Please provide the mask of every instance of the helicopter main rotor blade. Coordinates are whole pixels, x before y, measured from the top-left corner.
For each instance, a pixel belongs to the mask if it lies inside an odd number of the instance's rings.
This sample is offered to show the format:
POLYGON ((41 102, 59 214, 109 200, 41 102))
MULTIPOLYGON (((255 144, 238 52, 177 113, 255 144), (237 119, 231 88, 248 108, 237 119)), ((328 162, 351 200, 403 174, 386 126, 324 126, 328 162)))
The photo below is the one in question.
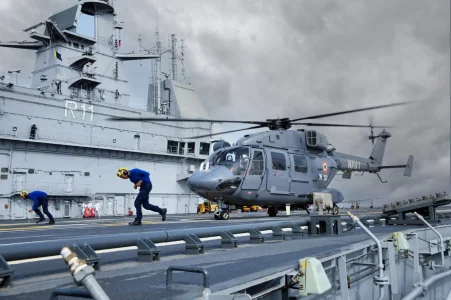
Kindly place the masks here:
POLYGON ((402 105, 410 104, 413 102, 398 102, 400 103, 396 103, 385 105, 376 106, 358 109, 351 110, 338 112, 325 114, 318 115, 314 116, 306 117, 290 120, 291 122, 309 119, 315 119, 333 116, 351 113, 369 110, 372 110, 382 108, 395 106, 402 105))
POLYGON ((187 137, 183 139, 193 139, 205 137, 214 136, 216 135, 229 133, 242 131, 245 130, 249 130, 254 129, 263 128, 266 126, 262 125, 258 125, 260 126, 256 126, 245 128, 234 130, 227 131, 214 133, 210 134, 201 135, 192 137, 187 137))
POLYGON ((195 122, 218 123, 228 123, 251 124, 257 124, 267 126, 269 123, 265 121, 244 121, 222 120, 214 120, 194 118, 189 118, 185 119, 179 118, 149 118, 135 117, 137 118, 129 117, 110 117, 109 120, 122 121, 143 121, 166 122, 195 122))
POLYGON ((338 124, 320 123, 291 123, 291 125, 296 125, 311 126, 315 126, 334 127, 361 127, 368 128, 372 127, 375 128, 394 128, 391 126, 379 126, 365 125, 361 125, 343 124, 338 124))

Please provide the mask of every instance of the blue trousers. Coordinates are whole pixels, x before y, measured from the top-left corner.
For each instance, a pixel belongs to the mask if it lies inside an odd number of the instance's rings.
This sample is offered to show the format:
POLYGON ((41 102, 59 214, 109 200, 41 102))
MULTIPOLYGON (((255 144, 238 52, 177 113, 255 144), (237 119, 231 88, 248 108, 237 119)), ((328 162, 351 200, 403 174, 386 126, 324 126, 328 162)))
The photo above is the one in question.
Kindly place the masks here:
POLYGON ((149 184, 141 184, 139 192, 134 203, 136 210, 136 220, 139 221, 142 219, 142 211, 141 206, 146 209, 149 210, 162 214, 162 209, 157 206, 153 205, 149 203, 149 194, 152 189, 152 183, 147 183, 149 184))
POLYGON ((41 219, 45 219, 44 215, 43 214, 39 209, 39 208, 37 207, 42 206, 43 212, 48 216, 49 220, 53 222, 54 220, 53 216, 52 216, 48 210, 48 197, 43 198, 45 199, 39 199, 38 202, 39 203, 35 210, 34 210, 36 213, 40 218, 41 219))

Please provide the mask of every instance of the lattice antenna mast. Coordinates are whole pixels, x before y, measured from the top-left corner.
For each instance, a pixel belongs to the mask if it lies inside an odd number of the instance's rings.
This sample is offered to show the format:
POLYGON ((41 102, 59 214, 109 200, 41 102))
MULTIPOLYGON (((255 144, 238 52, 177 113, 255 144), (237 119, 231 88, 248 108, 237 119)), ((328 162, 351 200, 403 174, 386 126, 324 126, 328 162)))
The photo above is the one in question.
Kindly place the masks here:
POLYGON ((176 44, 177 40, 175 36, 175 34, 171 34, 171 50, 172 58, 171 56, 172 66, 172 78, 173 80, 177 80, 177 63, 176 58, 177 60, 176 48, 176 44))
POLYGON ((153 83, 154 87, 154 102, 156 106, 155 109, 155 113, 158 114, 162 113, 161 98, 161 43, 159 37, 158 20, 157 22, 156 38, 157 50, 158 59, 154 60, 153 61, 154 64, 152 68, 154 73, 153 83))
POLYGON ((182 39, 181 42, 181 57, 182 69, 182 73, 183 79, 187 79, 185 78, 185 74, 184 57, 184 39, 182 39))

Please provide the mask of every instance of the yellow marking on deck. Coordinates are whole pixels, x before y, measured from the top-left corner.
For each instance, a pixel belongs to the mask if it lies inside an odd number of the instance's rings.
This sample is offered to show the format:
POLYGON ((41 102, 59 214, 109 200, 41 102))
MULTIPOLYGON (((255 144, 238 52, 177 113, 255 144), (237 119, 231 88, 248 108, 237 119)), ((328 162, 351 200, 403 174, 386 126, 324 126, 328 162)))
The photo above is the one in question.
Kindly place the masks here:
POLYGON ((35 226, 19 227, 5 228, 1 228, 0 231, 10 231, 27 230, 44 229, 49 229, 54 228, 57 226, 43 225, 41 226, 35 226))

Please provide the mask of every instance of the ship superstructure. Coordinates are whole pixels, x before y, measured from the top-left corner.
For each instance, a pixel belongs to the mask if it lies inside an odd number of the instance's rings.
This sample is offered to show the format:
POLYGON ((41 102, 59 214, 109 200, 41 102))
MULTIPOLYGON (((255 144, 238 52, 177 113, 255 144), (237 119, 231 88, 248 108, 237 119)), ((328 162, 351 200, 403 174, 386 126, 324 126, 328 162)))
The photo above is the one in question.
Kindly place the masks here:
MULTIPOLYGON (((31 40, 20 42, 1 42, 0 46, 19 49, 36 55, 35 66, 31 76, 31 85, 22 85, 16 78, 21 69, 9 70, 0 80, 0 219, 19 219, 36 218, 35 212, 29 214, 32 202, 20 199, 17 194, 22 190, 42 190, 50 195, 49 209, 55 217, 82 217, 82 204, 100 202, 102 215, 116 216, 127 215, 130 209, 134 210, 133 203, 136 191, 129 182, 117 178, 115 174, 119 167, 140 168, 150 171, 153 184, 150 201, 154 204, 168 208, 168 213, 195 213, 199 198, 189 191, 186 181, 202 161, 208 157, 210 146, 208 140, 187 140, 183 137, 211 133, 211 126, 205 123, 192 123, 124 122, 116 123, 106 119, 112 116, 137 117, 198 117, 209 118, 193 86, 175 80, 175 65, 172 70, 173 76, 162 79, 160 75, 161 51, 155 52, 121 53, 123 23, 117 21, 114 6, 107 0, 84 0, 25 30, 31 40), (154 60, 153 81, 149 86, 149 98, 145 109, 132 108, 127 78, 124 71, 124 65, 128 60, 154 60)), ((176 57, 174 46, 171 53, 174 61, 176 57)))

